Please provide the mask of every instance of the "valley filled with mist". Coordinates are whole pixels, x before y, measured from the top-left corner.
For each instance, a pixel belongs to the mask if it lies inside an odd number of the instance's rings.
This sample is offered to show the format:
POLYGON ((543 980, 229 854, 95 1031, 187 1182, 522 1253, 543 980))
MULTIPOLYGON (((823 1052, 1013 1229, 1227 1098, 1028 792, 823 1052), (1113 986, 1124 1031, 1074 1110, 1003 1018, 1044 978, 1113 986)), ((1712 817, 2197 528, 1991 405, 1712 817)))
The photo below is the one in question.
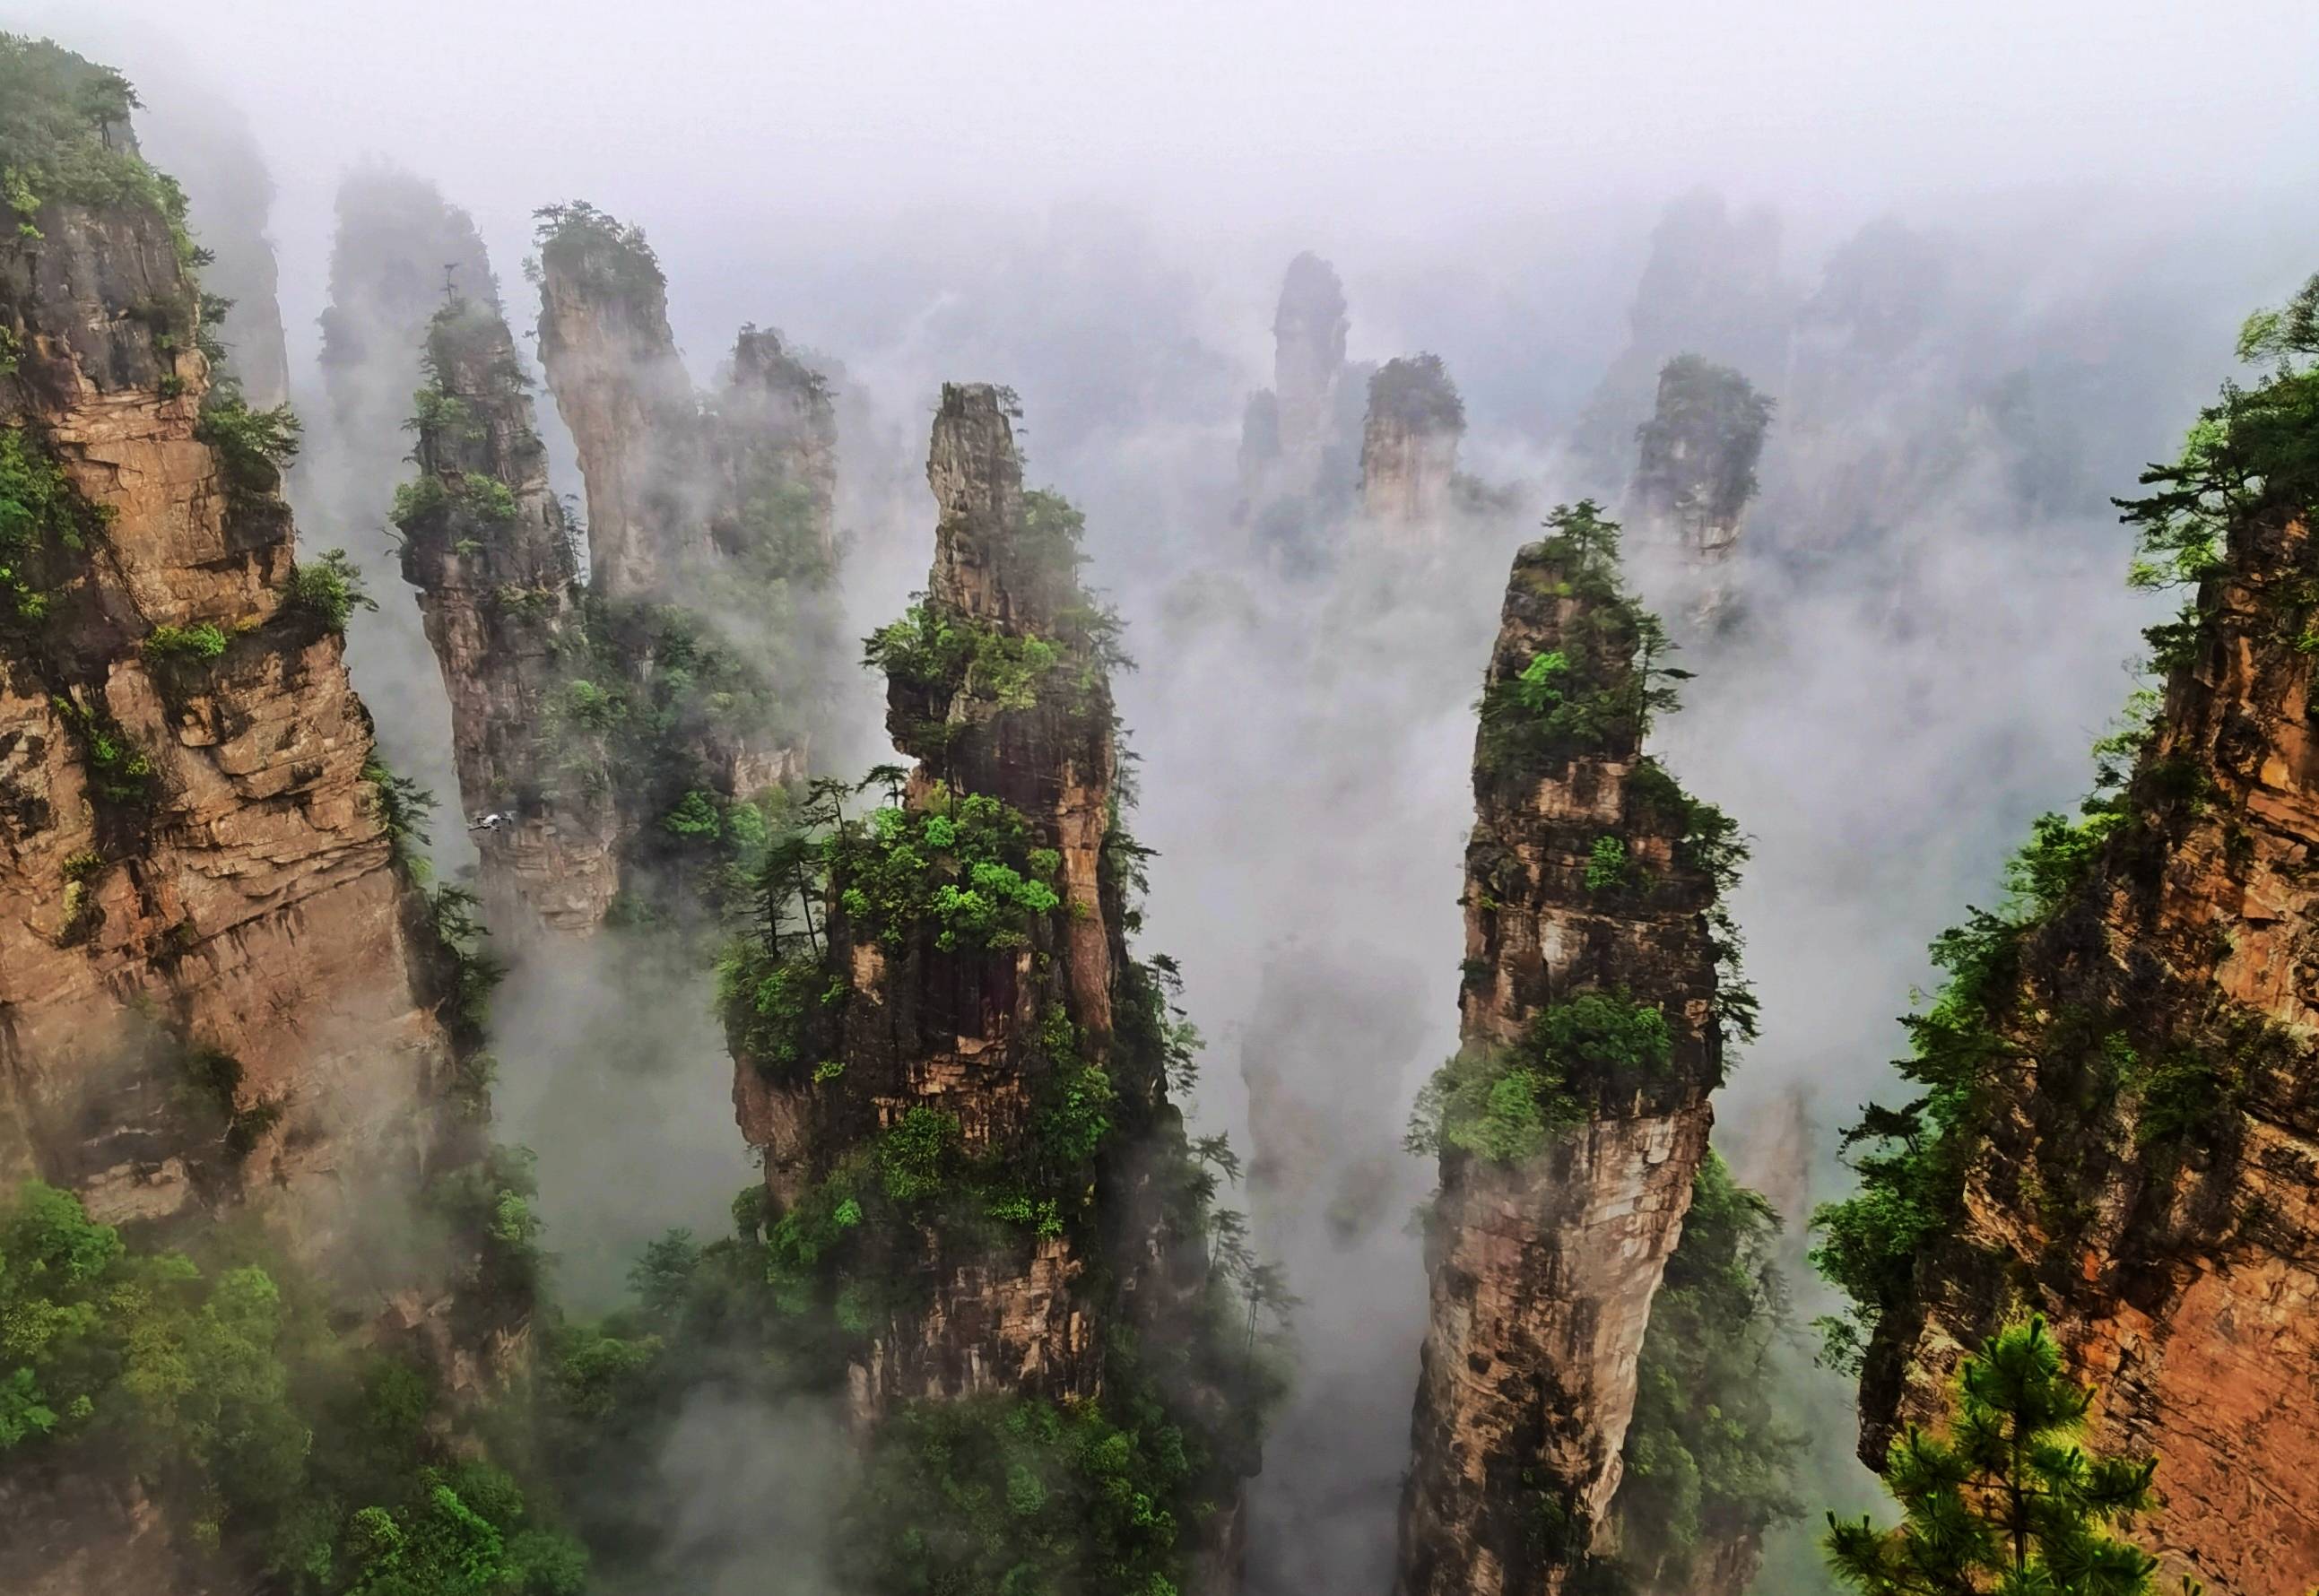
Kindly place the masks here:
POLYGON ((0 10, 0 1588, 29 1596, 1684 1596, 2174 1591, 2301 1596, 2319 1585, 2319 786, 2308 702, 2319 638, 2319 28, 2296 6, 1634 13, 1095 7, 344 6, 106 0, 0 10))

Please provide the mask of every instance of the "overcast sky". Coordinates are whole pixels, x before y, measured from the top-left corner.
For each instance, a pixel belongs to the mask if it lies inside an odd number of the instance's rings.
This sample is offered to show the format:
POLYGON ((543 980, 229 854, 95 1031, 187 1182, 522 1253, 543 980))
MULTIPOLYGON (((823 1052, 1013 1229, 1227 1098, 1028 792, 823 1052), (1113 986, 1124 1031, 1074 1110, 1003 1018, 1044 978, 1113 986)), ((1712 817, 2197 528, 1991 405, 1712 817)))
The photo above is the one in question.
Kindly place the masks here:
POLYGON ((1166 211, 1370 203, 1420 211, 1713 180, 1731 186, 2036 181, 2099 175, 2170 184, 2309 177, 2319 167, 2319 8, 2303 0, 1887 0, 1454 3, 1042 0, 1009 4, 670 0, 37 0, 0 7, 24 25, 109 47, 134 72, 175 51, 248 101, 268 148, 327 168, 377 149, 427 172, 472 170, 477 204, 527 204, 585 170, 606 204, 636 204, 681 179, 704 195, 771 185, 793 203, 1014 202, 1128 188, 1166 211))

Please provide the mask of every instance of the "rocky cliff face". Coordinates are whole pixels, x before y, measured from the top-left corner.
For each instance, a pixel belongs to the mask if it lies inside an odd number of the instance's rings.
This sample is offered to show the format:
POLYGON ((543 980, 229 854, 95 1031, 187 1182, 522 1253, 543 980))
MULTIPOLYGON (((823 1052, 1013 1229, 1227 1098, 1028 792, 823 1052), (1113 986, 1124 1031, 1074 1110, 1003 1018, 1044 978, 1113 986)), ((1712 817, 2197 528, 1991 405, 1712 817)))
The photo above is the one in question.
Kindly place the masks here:
POLYGON ((1287 267, 1276 312, 1274 396, 1277 412, 1279 451, 1284 471, 1295 480, 1317 482, 1336 432, 1337 389, 1345 374, 1348 320, 1342 286, 1332 266, 1307 251, 1297 256, 1287 267))
POLYGON ((356 1240, 383 1195, 415 1186, 432 1160, 454 1060, 429 1003, 434 977, 365 773, 372 741, 312 572, 297 568, 275 470, 203 404, 210 372, 194 339, 199 299, 163 208, 128 202, 86 206, 59 199, 44 203, 0 259, 0 311, 13 359, 1 390, 8 553, 0 661, 0 1056, 5 1065, 0 1168, 77 1189, 102 1219, 167 1219, 248 1203, 304 1258, 359 1276, 365 1251, 356 1240))
POLYGON ((1761 376, 1785 369, 1800 293, 1782 277, 1780 219, 1766 207, 1736 214, 1719 194, 1703 188, 1671 203, 1654 230, 1649 255, 1629 313, 1629 340, 1590 401, 1576 442, 1605 489, 1614 491, 1627 481, 1635 432, 1652 414, 1655 387, 1666 362, 1688 350, 1761 376))
POLYGON ((1257 1416, 1236 1411, 1214 1370, 1207 1290, 1234 1268, 1202 1245, 1203 1181, 1187 1157, 1167 1075, 1182 1045, 1164 1005, 1164 973, 1127 951, 1134 852, 1117 824, 1118 767, 1108 682, 1112 626, 1078 586, 1078 515, 1053 494, 1025 492, 1007 415, 991 387, 946 386, 934 428, 927 474, 939 509, 935 555, 923 604, 871 642, 889 679, 889 730, 916 767, 872 774, 889 801, 865 820, 833 818, 826 894, 800 875, 783 896, 778 870, 766 919, 802 918, 727 968, 737 1109, 745 1136, 763 1155, 777 1276, 837 1303, 854 1422, 871 1438, 934 1402, 988 1417, 992 1401, 1117 1405, 1136 1399, 1120 1349, 1140 1339, 1176 1369, 1158 1381, 1199 1432, 1202 1484, 1177 1554, 1190 1551, 1195 1589, 1223 1589, 1237 1565, 1238 1481, 1254 1464, 1223 1438, 1257 1416))
POLYGON ((1729 823, 1686 797, 1640 749, 1654 691, 1655 624, 1618 591, 1611 532, 1588 507, 1556 512, 1553 537, 1518 555, 1484 690, 1475 771, 1477 820, 1467 852, 1467 970, 1461 1000, 1461 1050, 1422 1098, 1413 1141, 1440 1153, 1442 1186, 1427 1230, 1432 1300, 1412 1435, 1415 1456, 1403 1501, 1398 1591, 1418 1593, 1557 1591, 1584 1562, 1620 1479, 1620 1454, 1635 1400, 1638 1352, 1705 1151, 1731 995, 1719 990, 1718 876, 1728 865, 1729 823))
POLYGON ((667 320, 664 280, 640 232, 584 208, 576 208, 542 240, 540 353, 556 403, 578 448, 586 483, 591 584, 609 598, 649 597, 669 591, 679 565, 699 566, 708 561, 707 479, 696 399, 667 320))
POLYGON ((726 636, 770 694, 769 714, 744 733, 742 791, 802 771, 810 728, 820 715, 838 638, 831 587, 836 568, 835 408, 826 381, 769 331, 744 327, 716 392, 696 395, 666 321, 664 278, 642 233, 581 203, 549 210, 540 233, 541 357, 560 412, 573 436, 587 488, 590 591, 609 605, 671 604, 683 606, 726 636))
MULTIPOLYGON (((364 164, 347 174, 339 185, 320 362, 327 402, 311 416, 307 454, 296 484, 304 506, 343 534, 347 551, 381 600, 376 609, 356 613, 347 628, 349 668, 364 684, 383 757, 395 771, 445 799, 458 788, 453 730, 420 616, 398 585, 399 555, 381 511, 406 468, 412 390, 421 385, 430 320, 453 293, 496 310, 499 302, 483 246, 467 212, 447 203, 433 184, 391 167, 364 164)), ((446 825, 432 834, 432 854, 448 874, 470 856, 463 829, 446 825)))
POLYGON ((561 506, 548 488, 546 453, 535 431, 532 399, 504 320, 492 305, 461 298, 435 315, 428 340, 429 386, 420 393, 416 457, 421 474, 397 502, 403 578, 414 586, 450 703, 459 793, 465 814, 486 817, 477 836, 483 903, 491 924, 519 940, 535 924, 560 933, 591 930, 601 922, 620 886, 615 850, 623 828, 598 739, 553 735, 571 673, 566 663, 585 627, 576 610, 574 555, 561 506))
POLYGON ((1459 442, 1466 428, 1463 403, 1438 356, 1423 355, 1390 360, 1371 376, 1360 455, 1361 507, 1390 543, 1421 546, 1439 541, 1453 500, 1459 442))
POLYGON ((1638 459, 1633 491, 1637 516, 1643 525, 1680 547, 1694 565, 1715 565, 1728 559, 1738 541, 1742 517, 1757 487, 1755 473, 1773 406, 1738 372, 1684 355, 1670 361, 1661 371, 1653 416, 1638 431, 1638 459))
MULTIPOLYGON (((2289 372, 2215 407, 2156 499, 2135 508, 2152 552, 2179 555, 2183 574, 2202 577, 2185 618, 2150 634, 2173 667, 2129 781, 2076 824, 2048 816, 2016 867, 2017 908, 1952 933, 1944 955, 1955 978, 1939 1005, 1917 1020, 1917 1058, 1905 1067, 1929 1095, 1863 1124, 1871 1199, 1902 1182, 1928 1213, 1921 1232, 1863 1230, 1864 1205, 1845 1204, 1823 1215, 1839 1269, 1848 1249, 1881 1248, 1882 1268, 1844 1271, 1872 1325, 1862 1388, 1863 1456, 1875 1465, 1901 1427, 1935 1418, 1958 1358, 2014 1311, 2044 1312, 2079 1373, 2098 1385, 2093 1442, 2159 1456, 2157 1514, 2140 1528, 2169 1562, 2228 1590, 2289 1596, 2319 1581, 2319 1491, 2309 1414, 2319 1356, 2313 1321, 2319 1159, 2319 994, 2309 953, 2319 913, 2307 870, 2319 826, 2309 721, 2314 440, 2319 438, 2319 381, 2289 372)), ((2319 351, 2310 308, 2316 286, 2287 325, 2287 359, 2319 351)))

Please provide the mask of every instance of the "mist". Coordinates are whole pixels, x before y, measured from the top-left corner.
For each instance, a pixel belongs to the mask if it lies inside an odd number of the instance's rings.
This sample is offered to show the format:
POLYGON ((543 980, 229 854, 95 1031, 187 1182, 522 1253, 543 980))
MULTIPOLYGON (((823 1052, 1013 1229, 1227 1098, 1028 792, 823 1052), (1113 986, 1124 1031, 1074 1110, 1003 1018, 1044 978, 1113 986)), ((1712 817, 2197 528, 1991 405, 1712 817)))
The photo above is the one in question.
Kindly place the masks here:
MULTIPOLYGON (((2319 267, 2319 15, 2306 4, 1719 7, 1086 6, 362 5, 87 0, 5 7, 7 23, 120 65, 145 95, 155 163, 186 178, 197 225, 235 205, 272 240, 288 385, 314 441, 290 488, 305 545, 356 551, 382 610, 356 620, 349 657, 390 756, 439 793, 438 869, 470 869, 437 668, 382 531, 417 368, 411 315, 373 293, 366 357, 326 374, 324 317, 357 297, 332 271, 343 185, 414 185, 451 220, 470 293, 495 277, 520 348, 538 307, 521 275, 536 207, 582 197, 649 231, 691 376, 706 387, 743 321, 780 328, 835 385, 846 635, 882 625, 924 582, 933 520, 921 461, 938 383, 988 379, 1020 392, 1029 473, 1087 511, 1090 579, 1119 607, 1140 671, 1117 684, 1140 801, 1128 825, 1157 853, 1145 943, 1178 956, 1207 1053, 1194 1118, 1243 1147, 1254 1233, 1300 1295, 1297 1382, 1252 1489, 1251 1589, 1269 1596, 1386 1589, 1426 1285, 1412 1213, 1434 1175, 1399 1144, 1419 1084, 1453 1049, 1475 697, 1511 558, 1550 506, 1590 495, 1621 514, 1659 367, 1685 352, 1736 366, 1776 406, 1722 615, 1699 622, 1696 572, 1635 529, 1626 556, 1697 674, 1656 735, 1668 764, 1754 840, 1737 908, 1764 1026, 1718 1101, 1718 1145, 1782 1208, 1800 1318, 1820 1311, 1800 1235, 1810 1204, 1843 1191, 1836 1134, 1891 1077, 1927 942, 1995 886, 2027 823, 2086 789, 2089 746, 2132 690, 2152 603, 2124 588, 2126 540, 2111 507, 2227 375, 2235 322, 2319 267), (1341 274, 1354 363, 1438 353, 1466 402, 1459 468, 1493 492, 1410 548, 1349 502, 1314 514, 1315 560, 1295 568, 1258 542, 1237 455, 1248 396, 1272 382, 1272 314, 1288 259, 1307 248, 1341 274)), ((646 968, 611 939, 589 951, 521 958, 493 1010, 500 1138, 537 1150, 548 1238, 577 1307, 609 1307, 636 1249, 670 1226, 714 1232, 750 1171, 705 978, 646 968)), ((663 1463, 685 1568, 705 1591, 754 1590, 740 1570, 820 1533, 827 1420, 688 1410, 663 1463), (803 1495, 778 1525, 752 1524, 766 1499, 803 1495)), ((1814 1433, 1811 1511, 1864 1501, 1845 1386, 1798 1348, 1794 1400, 1814 1433)), ((850 775, 892 756, 868 680, 847 686, 816 772, 850 775)), ((1791 1531, 1756 1589, 1809 1590, 1809 1560, 1791 1531)), ((582 489, 546 392, 538 413, 563 492, 582 489)))

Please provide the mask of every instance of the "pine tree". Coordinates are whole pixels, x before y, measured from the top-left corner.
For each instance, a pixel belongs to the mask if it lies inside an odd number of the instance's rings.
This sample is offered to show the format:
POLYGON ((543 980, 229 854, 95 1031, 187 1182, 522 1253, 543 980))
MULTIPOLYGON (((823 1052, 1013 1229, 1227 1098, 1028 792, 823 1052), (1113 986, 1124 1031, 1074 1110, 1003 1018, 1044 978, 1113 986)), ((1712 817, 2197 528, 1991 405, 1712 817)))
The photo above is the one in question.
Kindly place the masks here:
POLYGON ((1831 1512, 1823 1547, 1836 1577, 1868 1596, 2144 1596, 2152 1590, 2157 1559, 2116 1534, 2150 1504, 2156 1459, 2091 1455, 2078 1442, 2094 1392, 2064 1377, 2060 1352, 2041 1318, 2034 1317, 2004 1330, 1961 1368, 1949 1434, 1938 1438, 1913 1427, 1891 1447, 1884 1483, 1904 1511, 1899 1527, 1879 1531, 1871 1519, 1840 1520, 1831 1512))

